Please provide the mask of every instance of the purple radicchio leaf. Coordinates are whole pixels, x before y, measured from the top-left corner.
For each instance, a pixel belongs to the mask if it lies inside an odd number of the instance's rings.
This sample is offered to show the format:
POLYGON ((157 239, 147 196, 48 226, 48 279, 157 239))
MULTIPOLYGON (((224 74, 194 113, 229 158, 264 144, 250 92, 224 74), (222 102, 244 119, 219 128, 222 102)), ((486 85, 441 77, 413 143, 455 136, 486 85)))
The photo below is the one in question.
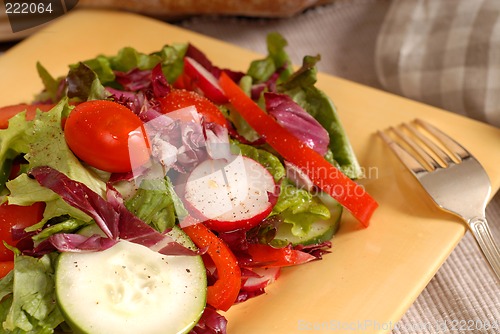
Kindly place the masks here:
POLYGON ((251 90, 251 97, 254 101, 258 101, 263 93, 266 91, 271 92, 276 92, 276 85, 280 75, 281 71, 279 70, 278 70, 270 76, 270 78, 265 82, 259 83, 252 85, 251 90))
MULTIPOLYGON (((60 251, 78 251, 101 250, 105 247, 109 247, 120 238, 148 247, 165 255, 194 255, 198 253, 191 250, 174 241, 170 236, 160 233, 135 216, 127 210, 119 193, 109 184, 106 193, 107 200, 103 198, 82 183, 72 180, 62 173, 48 166, 33 168, 30 173, 41 185, 50 189, 59 195, 64 201, 90 215, 110 240, 105 242, 97 237, 91 237, 86 241, 87 237, 75 236, 71 234, 57 234, 50 237, 50 243, 60 251)), ((49 246, 44 245, 42 251, 49 246)))
POLYGON ((238 296, 236 302, 240 303, 254 297, 265 293, 266 287, 273 283, 280 275, 282 269, 278 267, 272 268, 258 268, 251 270, 247 268, 246 269, 245 277, 242 272, 242 277, 244 281, 242 285, 238 296), (258 269, 258 273, 254 271, 258 269))
POLYGON ((107 201, 111 205, 113 210, 119 214, 119 238, 143 245, 147 247, 152 247, 164 239, 164 236, 145 223, 126 209, 121 196, 112 186, 108 185, 106 193, 107 201))
POLYGON ((127 72, 114 71, 115 76, 118 83, 127 91, 136 91, 143 90, 151 86, 151 70, 142 70, 135 68, 127 72))
MULTIPOLYGON (((110 87, 106 87, 106 90, 111 94, 111 98, 118 102, 122 101, 126 101, 129 103, 135 102, 134 103, 133 105, 126 105, 129 109, 133 110, 137 108, 135 104, 136 102, 140 109, 140 104, 142 104, 141 98, 143 98, 144 97, 139 97, 137 93, 128 91, 120 90, 110 87)), ((123 104, 125 105, 125 103, 121 103, 123 104)))
POLYGON ((24 232, 20 234, 15 233, 13 227, 12 232, 12 236, 14 241, 16 241, 15 246, 21 253, 25 254, 33 251, 34 246, 34 242, 33 241, 32 236, 39 232, 40 230, 29 232, 22 231, 24 232))
POLYGON ((161 62, 153 68, 151 75, 151 82, 153 93, 153 94, 156 99, 165 97, 171 90, 171 88, 167 81, 167 80, 162 70, 161 62))
POLYGON ((121 181, 132 181, 135 177, 136 176, 133 171, 129 171, 129 172, 116 173, 112 173, 108 181, 110 184, 114 184, 121 181))
MULTIPOLYGON (((167 234, 161 233, 156 230, 131 213, 124 204, 120 193, 109 184, 108 185, 106 195, 108 201, 119 214, 119 237, 122 239, 145 246, 164 255, 196 255, 199 253, 189 249, 177 242, 167 234)), ((169 233, 168 229, 165 233, 169 233)))
POLYGON ((192 106, 174 111, 145 123, 145 128, 151 143, 153 156, 163 165, 168 168, 172 168, 181 173, 187 173, 207 157, 206 141, 200 116, 192 106))
POLYGON ((48 238, 39 243, 36 247, 33 247, 33 242, 30 247, 23 249, 19 248, 17 248, 21 250, 22 254, 34 257, 41 257, 46 254, 53 253, 51 252, 57 251, 57 248, 50 242, 49 238, 48 238))
POLYGON ((203 134, 203 129, 197 124, 189 123, 185 123, 181 122, 176 124, 179 124, 180 132, 178 132, 182 141, 181 149, 179 150, 178 159, 178 163, 188 170, 192 169, 196 165, 201 161, 206 160, 206 143, 205 138, 203 134))
POLYGON ((123 86, 125 90, 120 90, 110 87, 105 87, 115 101, 125 106, 138 115, 143 122, 147 122, 156 118, 162 115, 159 99, 165 96, 170 92, 171 88, 162 70, 161 64, 157 64, 151 71, 140 71, 136 69, 129 72, 131 77, 140 76, 140 82, 136 84, 132 83, 128 84, 129 77, 125 75, 118 80, 123 86))
POLYGON ((294 249, 302 252, 307 253, 313 256, 317 259, 322 259, 322 256, 331 252, 329 249, 330 249, 332 245, 331 241, 326 241, 324 242, 319 244, 305 245, 298 245, 294 247, 294 249))
POLYGON ((119 90, 110 87, 106 87, 106 90, 111 94, 111 98, 116 102, 128 108, 138 116, 143 122, 147 122, 152 120, 160 116, 162 116, 160 103, 155 99, 152 96, 151 90, 142 91, 136 92, 131 92, 119 90))
POLYGON ((127 72, 123 72, 115 71, 116 81, 122 86, 124 91, 129 92, 134 92, 151 90, 153 98, 162 98, 170 92, 171 88, 163 72, 161 63, 159 63, 151 70, 142 70, 135 68, 127 72))
POLYGON ((30 171, 30 175, 36 179, 39 184, 53 191, 61 197, 65 202, 89 215, 101 229, 109 239, 117 239, 118 235, 118 227, 119 215, 107 201, 82 183, 72 180, 64 174, 48 166, 44 166, 34 168, 30 171))
POLYGON ((232 155, 230 148, 228 129, 216 123, 204 123, 203 128, 205 133, 206 141, 206 146, 208 154, 212 159, 230 159, 232 155))
POLYGON ((188 44, 188 47, 185 56, 193 59, 202 66, 213 75, 217 78, 219 78, 222 72, 226 73, 234 82, 239 82, 241 78, 245 75, 245 73, 231 70, 227 69, 223 69, 213 65, 213 64, 203 52, 191 44, 188 44))
POLYGON ((58 233, 49 237, 50 242, 58 251, 63 252, 83 252, 102 251, 107 249, 111 247, 117 243, 117 241, 109 238, 96 235, 89 237, 77 234, 63 233, 58 233))
POLYGON ((25 231, 25 227, 13 226, 11 229, 11 234, 13 241, 18 241, 24 239, 29 238, 33 235, 37 233, 36 231, 31 232, 27 232, 25 231))
POLYGON ((241 290, 240 291, 235 302, 235 304, 237 303, 241 303, 250 299, 256 297, 265 293, 265 289, 264 288, 260 288, 251 291, 247 291, 241 290))
MULTIPOLYGON (((166 255, 196 255, 198 253, 189 249, 175 241, 168 235, 157 231, 134 215, 125 207, 122 196, 108 183, 107 198, 117 212, 119 212, 120 217, 119 224, 119 234, 120 238, 135 243, 140 244, 160 253, 166 255)), ((165 231, 167 234, 170 230, 165 231)))
POLYGON ((157 118, 163 115, 161 111, 161 106, 157 99, 147 97, 148 94, 145 94, 146 97, 143 100, 141 107, 136 113, 143 122, 147 122, 157 118))
POLYGON ((59 233, 53 235, 39 243, 37 246, 33 247, 33 242, 30 247, 22 248, 18 247, 24 255, 35 257, 40 257, 55 251, 64 252, 92 252, 105 250, 113 246, 118 241, 98 235, 94 235, 90 237, 76 234, 64 233, 59 233))
POLYGON ((299 189, 304 189, 312 193, 317 188, 312 181, 299 167, 294 164, 287 161, 284 161, 285 168, 286 172, 286 177, 292 181, 299 189))
POLYGON ((227 334, 227 320, 212 307, 208 305, 205 309, 200 319, 197 324, 190 332, 190 334, 227 334))
POLYGON ((272 93, 265 93, 264 96, 266 105, 266 109, 280 124, 308 146, 320 154, 325 155, 328 149, 328 145, 330 140, 328 132, 308 113, 287 95, 286 94, 272 93))
POLYGON ((237 257, 239 253, 247 251, 248 249, 249 240, 247 238, 247 232, 241 228, 236 230, 227 232, 221 232, 218 234, 219 238, 223 240, 228 246, 237 257))

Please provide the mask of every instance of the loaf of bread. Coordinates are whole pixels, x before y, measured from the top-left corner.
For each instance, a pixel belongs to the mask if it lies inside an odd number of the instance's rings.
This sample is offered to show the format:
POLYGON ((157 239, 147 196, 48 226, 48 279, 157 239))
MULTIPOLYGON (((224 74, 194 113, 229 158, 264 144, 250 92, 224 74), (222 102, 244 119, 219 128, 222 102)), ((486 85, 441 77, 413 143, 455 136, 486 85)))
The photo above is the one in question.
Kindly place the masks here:
POLYGON ((79 0, 79 7, 117 9, 130 11, 164 18, 173 17, 180 17, 190 15, 205 15, 209 14, 230 15, 236 15, 256 17, 289 17, 297 14, 311 7, 321 5, 335 1, 336 0, 148 0, 79 0))

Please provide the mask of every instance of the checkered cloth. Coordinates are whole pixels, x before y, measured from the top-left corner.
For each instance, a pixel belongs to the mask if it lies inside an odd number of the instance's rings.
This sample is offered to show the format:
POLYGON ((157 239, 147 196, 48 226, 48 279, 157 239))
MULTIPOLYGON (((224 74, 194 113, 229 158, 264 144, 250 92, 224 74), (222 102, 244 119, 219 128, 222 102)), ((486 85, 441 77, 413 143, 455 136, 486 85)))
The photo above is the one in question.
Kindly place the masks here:
POLYGON ((500 0, 397 0, 392 3, 381 29, 377 43, 375 60, 378 77, 384 88, 392 92, 495 125, 500 127, 500 0))

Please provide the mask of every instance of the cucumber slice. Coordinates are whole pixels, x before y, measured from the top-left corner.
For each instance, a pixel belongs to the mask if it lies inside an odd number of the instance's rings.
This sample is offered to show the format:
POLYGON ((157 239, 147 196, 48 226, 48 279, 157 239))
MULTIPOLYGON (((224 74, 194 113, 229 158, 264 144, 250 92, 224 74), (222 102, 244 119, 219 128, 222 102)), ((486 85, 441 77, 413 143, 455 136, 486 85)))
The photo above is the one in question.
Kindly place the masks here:
POLYGON ((79 231, 78 229, 77 233, 87 237, 90 237, 97 234, 98 235, 105 237, 106 236, 104 232, 99 228, 97 224, 93 224, 82 227, 79 231))
MULTIPOLYGON (((197 323, 203 312, 206 304, 206 271, 200 256, 165 256, 140 245, 123 240, 105 251, 88 253, 62 253, 59 257, 55 276, 57 301, 66 321, 76 333, 108 334, 145 333, 151 334, 176 333, 187 333, 197 323)), ((171 235, 179 242, 189 247, 194 247, 194 243, 178 228, 172 230, 171 235)), ((83 234, 95 234, 94 226, 84 228, 83 234)))
POLYGON ((329 208, 331 215, 329 219, 316 221, 311 226, 309 233, 303 236, 297 236, 292 233, 292 224, 284 223, 279 226, 275 237, 272 242, 272 244, 279 245, 287 244, 291 243, 293 245, 308 245, 321 243, 330 240, 337 231, 339 227, 342 214, 343 208, 337 201, 327 194, 321 193, 317 195, 323 203, 329 208))

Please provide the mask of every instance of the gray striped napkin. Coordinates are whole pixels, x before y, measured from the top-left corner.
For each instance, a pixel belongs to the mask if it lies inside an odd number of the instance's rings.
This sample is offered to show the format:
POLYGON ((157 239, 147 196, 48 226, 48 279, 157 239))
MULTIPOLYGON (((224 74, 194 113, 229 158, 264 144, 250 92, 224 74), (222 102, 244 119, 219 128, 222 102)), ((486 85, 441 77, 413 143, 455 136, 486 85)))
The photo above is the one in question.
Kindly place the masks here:
POLYGON ((495 125, 500 127, 500 1, 496 0, 395 0, 392 4, 382 26, 377 42, 375 62, 378 78, 384 88, 392 92, 495 125))

